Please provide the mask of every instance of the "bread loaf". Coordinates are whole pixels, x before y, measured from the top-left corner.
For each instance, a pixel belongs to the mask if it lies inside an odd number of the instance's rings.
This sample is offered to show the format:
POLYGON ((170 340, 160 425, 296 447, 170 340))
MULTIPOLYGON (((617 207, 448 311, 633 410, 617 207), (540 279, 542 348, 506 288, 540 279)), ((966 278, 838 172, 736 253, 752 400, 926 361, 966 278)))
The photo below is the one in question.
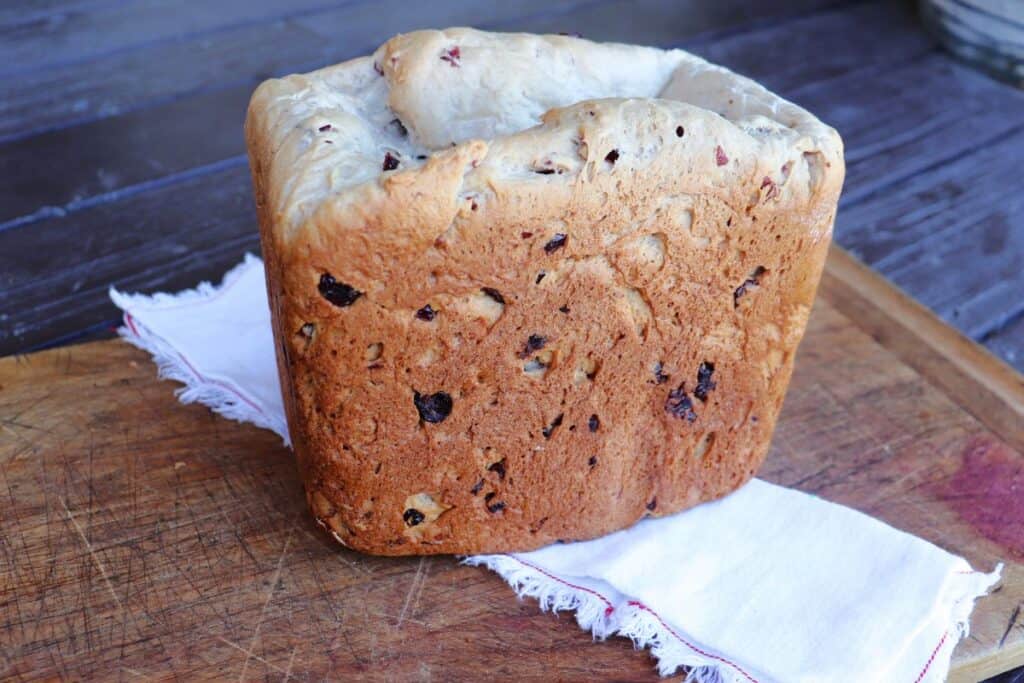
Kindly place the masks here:
POLYGON ((280 372, 291 435, 312 513, 340 543, 365 552, 387 555, 518 551, 606 534, 646 517, 670 514, 729 493, 753 475, 766 454, 822 270, 844 172, 841 141, 834 130, 753 82, 684 52, 592 42, 572 37, 488 33, 462 28, 398 35, 366 58, 261 84, 251 100, 246 126, 280 372))

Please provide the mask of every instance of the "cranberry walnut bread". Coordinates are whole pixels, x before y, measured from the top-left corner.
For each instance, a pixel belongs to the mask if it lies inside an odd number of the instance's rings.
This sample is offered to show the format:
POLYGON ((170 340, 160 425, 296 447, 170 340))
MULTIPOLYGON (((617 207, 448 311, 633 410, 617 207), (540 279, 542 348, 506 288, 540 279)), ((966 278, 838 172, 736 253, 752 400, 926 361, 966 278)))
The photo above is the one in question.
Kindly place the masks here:
POLYGON ((288 423, 310 506, 318 521, 346 546, 374 554, 477 553, 533 549, 560 540, 591 538, 722 496, 751 478, 766 454, 824 263, 844 171, 841 140, 833 129, 759 85, 684 52, 590 42, 575 38, 450 29, 397 36, 368 57, 262 84, 251 99, 246 127, 288 423))

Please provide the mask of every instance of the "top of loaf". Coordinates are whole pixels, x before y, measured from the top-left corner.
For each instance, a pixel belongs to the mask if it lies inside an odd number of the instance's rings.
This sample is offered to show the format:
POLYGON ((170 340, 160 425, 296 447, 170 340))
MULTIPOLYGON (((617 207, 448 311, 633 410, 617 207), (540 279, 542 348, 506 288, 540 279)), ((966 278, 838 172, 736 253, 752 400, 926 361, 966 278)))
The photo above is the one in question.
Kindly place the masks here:
POLYGON ((584 182, 600 165, 621 160, 636 168, 663 154, 670 143, 681 160, 680 173, 690 173, 714 187, 738 180, 774 192, 776 200, 799 206, 826 189, 837 191, 843 176, 842 143, 837 133, 805 110, 777 96, 755 82, 683 51, 593 42, 570 36, 490 33, 466 28, 414 32, 392 38, 371 55, 312 72, 264 82, 252 97, 246 125, 251 154, 260 159, 269 178, 267 200, 275 222, 275 238, 285 240, 328 199, 345 201, 368 185, 379 185, 387 176, 417 172, 432 163, 460 163, 464 188, 493 185, 496 177, 537 182, 584 182))

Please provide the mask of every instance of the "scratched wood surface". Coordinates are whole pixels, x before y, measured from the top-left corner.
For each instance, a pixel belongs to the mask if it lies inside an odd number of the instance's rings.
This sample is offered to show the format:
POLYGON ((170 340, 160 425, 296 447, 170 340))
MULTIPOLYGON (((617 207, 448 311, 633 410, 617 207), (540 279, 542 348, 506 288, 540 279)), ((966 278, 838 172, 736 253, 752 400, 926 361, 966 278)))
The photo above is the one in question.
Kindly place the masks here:
MULTIPOLYGON (((0 611, 0 678, 131 679, 140 676, 179 678, 390 680, 654 680, 652 661, 621 638, 595 644, 568 616, 543 615, 531 601, 519 602, 496 575, 443 558, 375 559, 340 548, 310 521, 290 454, 274 435, 177 402, 170 382, 158 381, 148 356, 118 341, 104 341, 0 360, 0 611)), ((864 308, 873 301, 899 317, 900 298, 861 283, 862 266, 841 255, 830 262, 763 477, 855 507, 964 556, 979 570, 1006 562, 1002 588, 977 604, 970 637, 956 649, 954 680, 973 681, 1024 664, 1024 501, 1024 453, 1010 444, 1024 422, 979 420, 1005 402, 1006 414, 1024 420, 1023 378, 983 352, 979 362, 959 360, 968 384, 1005 371, 1011 379, 1002 389, 969 391, 932 380, 946 371, 932 357, 917 358, 913 336, 929 325, 893 328, 864 308)))

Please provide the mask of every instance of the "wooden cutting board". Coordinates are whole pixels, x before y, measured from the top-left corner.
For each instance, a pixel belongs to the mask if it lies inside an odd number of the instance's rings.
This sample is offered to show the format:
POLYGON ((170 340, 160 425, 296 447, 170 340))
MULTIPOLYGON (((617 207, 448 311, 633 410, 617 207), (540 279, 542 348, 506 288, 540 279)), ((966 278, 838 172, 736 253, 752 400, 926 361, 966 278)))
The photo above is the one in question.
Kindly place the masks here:
MULTIPOLYGON (((0 360, 0 625, 0 678, 158 678, 476 680, 481 679, 654 680, 653 660, 621 638, 598 644, 576 627, 571 616, 540 613, 531 601, 519 601, 497 576, 446 557, 395 559, 364 557, 341 548, 310 521, 290 454, 270 432, 222 419, 201 406, 180 406, 172 383, 158 380, 148 356, 115 340, 0 360)), ((970 633, 955 652, 954 680, 976 680, 1024 663, 1024 379, 963 338, 838 249, 832 253, 768 461, 761 477, 855 507, 966 557, 979 570, 1006 562, 1002 587, 977 604, 970 633)))

